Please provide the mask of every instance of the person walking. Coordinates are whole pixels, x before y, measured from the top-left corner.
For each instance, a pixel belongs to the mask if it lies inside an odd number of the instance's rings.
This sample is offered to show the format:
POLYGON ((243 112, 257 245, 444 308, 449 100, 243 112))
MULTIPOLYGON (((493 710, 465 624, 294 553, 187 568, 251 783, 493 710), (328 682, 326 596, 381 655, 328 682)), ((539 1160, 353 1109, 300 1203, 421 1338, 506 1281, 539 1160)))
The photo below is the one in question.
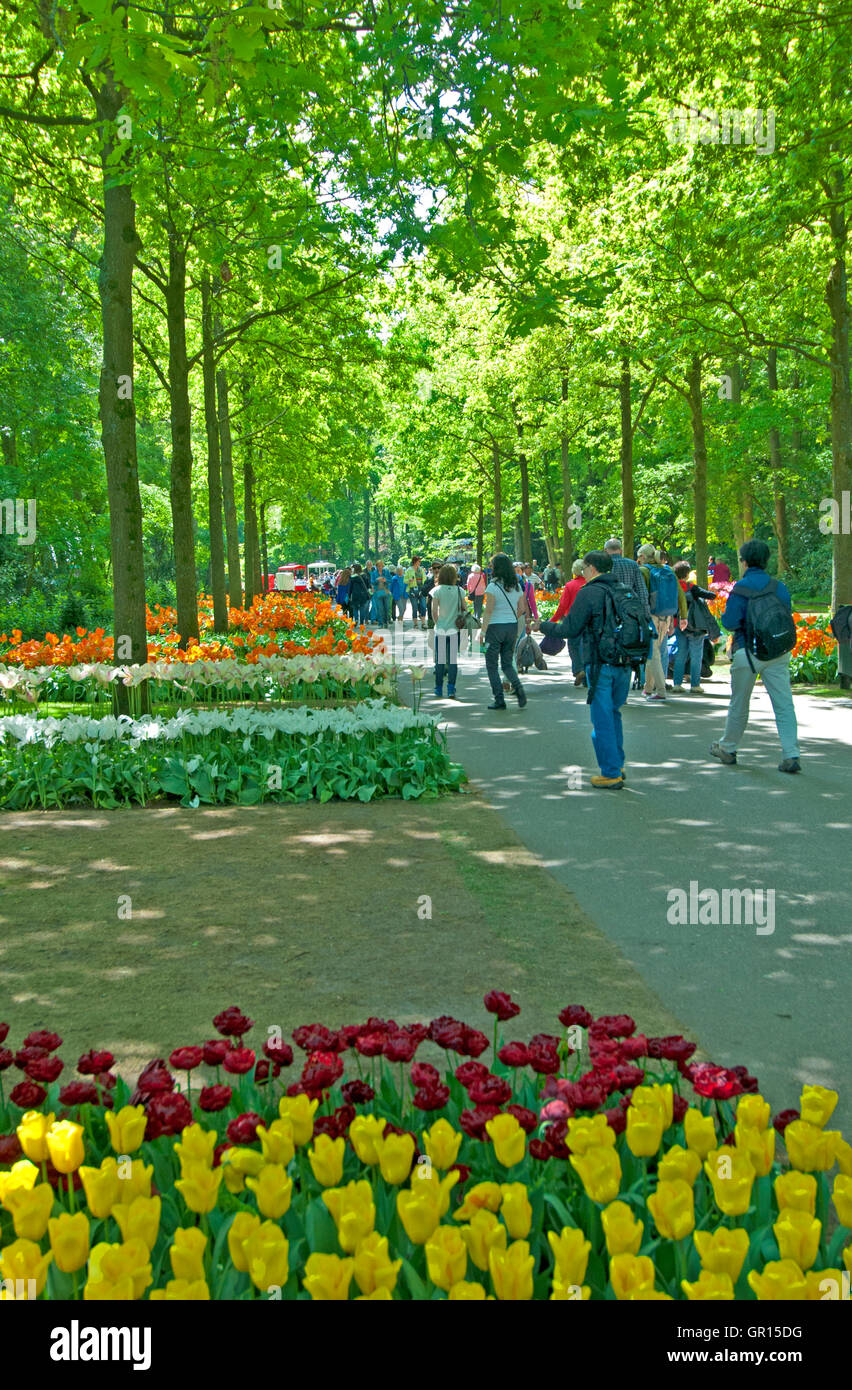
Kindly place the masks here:
POLYGON ((447 697, 453 699, 456 695, 459 647, 462 634, 455 621, 467 611, 467 603, 464 592, 458 582, 457 571, 451 563, 440 567, 437 583, 431 592, 431 609, 434 626, 435 684, 435 698, 443 698, 443 688, 445 673, 447 678, 447 697))
POLYGON ((350 568, 344 568, 339 573, 336 580, 336 587, 335 591, 336 601, 346 615, 349 615, 349 601, 350 585, 352 574, 350 568))
MULTIPOLYGON (((568 615, 579 592, 585 584, 584 572, 584 560, 577 558, 572 565, 572 579, 565 585, 556 610, 551 620, 555 623, 560 621, 568 615)), ((582 644, 579 639, 568 639, 567 643, 575 686, 586 686, 587 682, 583 657, 582 644)))
POLYGON ((407 600, 407 592, 402 565, 396 567, 390 579, 390 590, 392 602, 392 621, 403 621, 407 600))
POLYGON ((656 635, 650 656, 645 665, 645 698, 648 703, 664 702, 666 698, 666 676, 668 668, 668 638, 674 618, 685 630, 687 619, 686 598, 672 569, 663 562, 663 552, 647 542, 638 551, 639 568, 647 585, 651 617, 656 635))
POLYGON ((759 673, 770 698, 782 750, 781 772, 795 774, 801 771, 796 717, 790 681, 790 656, 797 638, 790 593, 783 583, 765 573, 771 550, 765 541, 752 538, 741 547, 739 555, 745 573, 729 594, 721 624, 733 634, 731 669, 731 697, 724 733, 710 748, 710 754, 724 764, 736 764, 738 747, 748 723, 751 694, 759 673))
POLYGON ((487 586, 487 580, 479 563, 474 563, 466 583, 467 593, 472 603, 475 617, 480 621, 482 613, 483 601, 487 586))
POLYGON ((485 663, 494 701, 487 707, 493 711, 507 708, 498 665, 518 700, 519 708, 523 708, 528 701, 514 663, 514 654, 520 620, 529 620, 529 607, 519 578, 509 556, 499 551, 492 559, 492 579, 485 590, 481 633, 485 646, 485 663))
POLYGON ((426 609, 422 591, 426 576, 421 564, 421 558, 417 555, 413 555, 410 564, 404 571, 404 577, 406 588, 411 605, 411 614, 414 629, 425 627, 425 615, 426 609))
POLYGON ((371 588, 368 576, 363 572, 361 563, 357 562, 353 565, 350 583, 350 611, 352 620, 363 629, 370 620, 371 598, 371 588))
POLYGON ((713 591, 701 589, 695 582, 689 582, 690 566, 688 560, 677 561, 673 568, 681 588, 687 596, 687 624, 685 629, 679 624, 677 631, 677 646, 674 663, 673 682, 673 693, 684 693, 683 680, 687 659, 690 667, 690 693, 702 695, 701 676, 705 641, 715 628, 715 621, 706 606, 707 602, 715 600, 716 596, 713 591))
MULTIPOLYGON (((612 575, 613 559, 606 551, 591 551, 584 556, 583 564, 586 583, 576 596, 567 617, 559 623, 545 621, 534 626, 547 634, 582 641, 589 691, 587 699, 590 709, 593 748, 600 771, 591 777, 591 785, 597 789, 621 789, 625 781, 625 764, 621 708, 627 700, 630 681, 630 661, 625 659, 622 665, 614 659, 619 655, 612 639, 617 625, 614 591, 625 592, 612 575)), ((634 595, 631 602, 637 607, 636 617, 639 622, 645 621, 641 601, 634 595)))
MULTIPOLYGON (((643 603, 646 615, 650 620, 651 616, 649 597, 650 579, 647 567, 644 571, 634 559, 624 556, 621 538, 612 536, 604 543, 604 551, 611 556, 613 563, 612 573, 615 580, 627 586, 639 595, 643 603)), ((645 683, 645 664, 636 662, 632 667, 633 675, 633 688, 638 689, 645 683)))
POLYGON ((434 621, 431 606, 431 596, 434 589, 438 585, 440 572, 443 567, 441 561, 434 561, 431 566, 431 571, 424 584, 422 592, 425 601, 426 611, 426 621, 428 629, 434 629, 434 621))
POLYGON ((388 627, 390 623, 391 603, 391 593, 386 575, 380 569, 374 582, 373 595, 374 619, 379 627, 388 627))

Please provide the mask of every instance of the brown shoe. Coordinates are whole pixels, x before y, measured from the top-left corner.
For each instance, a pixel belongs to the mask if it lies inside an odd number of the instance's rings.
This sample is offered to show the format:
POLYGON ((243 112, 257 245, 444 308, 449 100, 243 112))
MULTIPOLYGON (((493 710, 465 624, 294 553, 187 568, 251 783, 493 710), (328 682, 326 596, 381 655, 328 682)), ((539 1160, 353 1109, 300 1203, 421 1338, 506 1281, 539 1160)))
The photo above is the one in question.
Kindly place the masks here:
POLYGON ((621 789, 624 784, 624 777, 610 778, 598 775, 593 775, 590 780, 592 786, 598 789, 621 789))

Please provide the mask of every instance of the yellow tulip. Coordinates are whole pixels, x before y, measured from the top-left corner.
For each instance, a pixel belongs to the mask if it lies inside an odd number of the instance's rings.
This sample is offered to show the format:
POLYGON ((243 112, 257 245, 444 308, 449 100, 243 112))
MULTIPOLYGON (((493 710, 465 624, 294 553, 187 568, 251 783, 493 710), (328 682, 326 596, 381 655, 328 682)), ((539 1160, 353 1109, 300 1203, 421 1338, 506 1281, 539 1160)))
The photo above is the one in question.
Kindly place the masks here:
POLYGON ((414 1155, 415 1143, 411 1134, 392 1135, 382 1139, 377 1145, 381 1175, 386 1182, 393 1185, 401 1185, 410 1176, 414 1155))
POLYGON ((388 1239, 372 1230, 359 1241, 354 1253, 354 1277, 362 1295, 368 1296, 381 1289, 390 1291, 394 1289, 402 1262, 401 1258, 391 1262, 388 1239))
POLYGON ((687 1147, 697 1153, 702 1160, 706 1159, 708 1155, 716 1146, 716 1139, 715 1122, 712 1115, 704 1116, 699 1110, 692 1108, 686 1112, 684 1119, 684 1130, 687 1147))
POLYGON ((848 1177, 852 1177, 852 1146, 840 1136, 838 1131, 838 1137, 835 1143, 835 1155, 838 1168, 843 1175, 848 1177))
POLYGON ((301 1147, 309 1142, 313 1135, 314 1115, 319 1103, 317 1099, 310 1099, 303 1094, 292 1097, 282 1097, 279 1102, 279 1115, 281 1119, 290 1120, 293 1127, 294 1141, 297 1147, 301 1147))
POLYGON ((313 1148, 308 1150, 308 1156, 311 1168, 316 1179, 324 1187, 333 1187, 339 1185, 342 1175, 345 1152, 345 1140, 341 1137, 332 1140, 327 1134, 320 1133, 315 1140, 313 1148))
POLYGON ((262 1171, 266 1161, 261 1153, 246 1147, 238 1146, 232 1146, 223 1152, 221 1161, 222 1165, 230 1168, 241 1176, 256 1176, 262 1171))
POLYGON ((279 1165, 286 1168, 294 1157, 296 1145, 293 1125, 291 1120, 278 1118, 267 1127, 258 1124, 256 1132, 261 1144, 263 1158, 267 1163, 279 1165))
POLYGON ((620 1160, 614 1149, 592 1148, 584 1155, 572 1155, 570 1159, 571 1164, 580 1177, 587 1195, 598 1203, 607 1204, 614 1200, 618 1194, 622 1175, 620 1160))
POLYGON ((792 1260, 803 1270, 809 1269, 813 1264, 817 1256, 821 1231, 821 1222, 807 1212, 786 1208, 780 1214, 773 1228, 779 1248, 781 1260, 792 1260))
POLYGON ((844 1297, 844 1278, 843 1271, 836 1267, 813 1270, 805 1272, 806 1290, 806 1300, 811 1301, 825 1301, 829 1300, 838 1301, 844 1297))
POLYGON ((561 1280, 558 1275, 554 1275, 551 1288, 550 1301, 588 1301, 590 1297, 590 1287, 585 1285, 581 1286, 567 1283, 561 1280))
POLYGON ((367 1295, 357 1295, 355 1301, 393 1301, 393 1296, 390 1290, 383 1288, 379 1288, 367 1295))
POLYGON ((314 1301, 347 1301, 354 1270, 354 1260, 331 1254, 311 1254, 306 1261, 303 1285, 314 1301))
POLYGON ((759 1094, 742 1095, 739 1100, 736 1112, 736 1120, 737 1126, 756 1129, 763 1131, 767 1129, 771 1114, 770 1104, 759 1094))
POLYGON ((833 1185, 832 1194, 834 1204, 841 1226, 852 1227, 852 1178, 841 1174, 836 1177, 833 1185))
POLYGON ((553 1231, 548 1231, 548 1240, 554 1255, 555 1265, 555 1276, 566 1285, 581 1286, 586 1273, 591 1244, 581 1229, 565 1226, 558 1235, 553 1231))
POLYGON ((526 1151, 526 1135, 515 1116, 502 1112, 487 1122, 485 1128, 492 1142, 497 1160, 503 1167, 510 1168, 521 1162, 526 1151))
POLYGON ((626 1143, 632 1154, 638 1157, 650 1157, 657 1153, 661 1143, 664 1126, 664 1120, 658 1107, 645 1106, 637 1107, 632 1102, 626 1113, 626 1143))
POLYGON ((370 1166, 378 1166, 383 1134, 387 1121, 372 1115, 359 1115, 351 1122, 349 1130, 349 1139, 360 1161, 370 1166))
POLYGON ((751 1127, 743 1127, 739 1123, 735 1127, 735 1139, 737 1148, 747 1156, 758 1178, 767 1176, 771 1171, 775 1157, 776 1139, 777 1135, 774 1127, 762 1131, 751 1127))
POLYGON ((104 1219, 109 1216, 114 1206, 118 1203, 120 1185, 117 1173, 117 1163, 112 1159, 112 1167, 107 1169, 103 1166, 99 1168, 83 1166, 79 1170, 85 1193, 89 1212, 97 1219, 104 1219))
POLYGON ((480 1209, 473 1216, 468 1224, 461 1227, 461 1233, 471 1259, 478 1269, 485 1271, 489 1270, 489 1257, 493 1250, 506 1250, 508 1231, 495 1214, 485 1209, 480 1209))
POLYGON ((439 1224, 441 1216, 440 1207, 440 1191, 436 1191, 428 1182, 420 1182, 411 1190, 400 1190, 397 1194, 397 1212, 408 1237, 414 1244, 423 1245, 439 1224))
POLYGON ((839 1098, 837 1092, 818 1085, 805 1085, 802 1090, 800 1102, 801 1120, 822 1129, 829 1120, 835 1109, 839 1098))
POLYGON ((347 1254, 353 1253, 364 1238, 374 1231, 376 1212, 370 1182, 365 1180, 351 1181, 344 1187, 328 1189, 322 1195, 322 1199, 334 1219, 341 1248, 347 1254))
POLYGON ((704 1166, 713 1188, 715 1201, 722 1212, 727 1215, 742 1215, 748 1210, 755 1176, 754 1169, 746 1154, 729 1146, 722 1146, 711 1154, 704 1166))
POLYGON ((430 1129, 422 1133, 424 1150, 434 1167, 446 1172, 456 1161, 463 1136, 455 1130, 446 1119, 441 1118, 434 1122, 430 1129))
POLYGON ((0 1172, 0 1202, 6 1207, 6 1194, 13 1191, 22 1190, 31 1191, 40 1178, 39 1168, 31 1161, 24 1159, 13 1164, 9 1172, 0 1172))
POLYGON ((826 1171, 834 1165, 838 1143, 841 1137, 839 1131, 827 1131, 805 1120, 796 1120, 787 1125, 784 1132, 784 1141, 792 1166, 804 1172, 826 1171))
POLYGON ((483 1182, 473 1186, 465 1195, 465 1199, 454 1214, 454 1220, 459 1221, 469 1220, 478 1210, 486 1209, 495 1213, 499 1210, 503 1197, 503 1189, 497 1182, 483 1182))
POLYGON ((467 1269, 468 1254, 466 1245, 461 1233, 457 1228, 446 1226, 439 1226, 425 1243, 425 1251, 429 1278, 435 1286, 446 1291, 463 1279, 467 1269))
POLYGON ((272 1287, 282 1287, 286 1284, 289 1273, 289 1244, 281 1228, 270 1221, 266 1221, 251 1233, 242 1248, 248 1267, 249 1276, 259 1290, 268 1290, 272 1287))
MULTIPOLYGON (((625 1202, 615 1201, 604 1209, 601 1216, 607 1251, 610 1257, 623 1253, 637 1254, 641 1244, 644 1224, 636 1219, 630 1207, 625 1202)), ((581 1279, 572 1282, 581 1283, 581 1279)))
POLYGON ((26 1111, 19 1122, 16 1131, 21 1148, 26 1158, 37 1165, 45 1162, 49 1156, 46 1141, 47 1132, 55 1122, 55 1114, 44 1115, 38 1111, 26 1111))
POLYGON ((209 1169, 198 1163, 187 1163, 184 1170, 185 1177, 175 1181, 174 1185, 180 1192, 188 1209, 197 1213, 208 1213, 216 1207, 219 1190, 224 1174, 223 1168, 209 1169))
POLYGON ((813 1175, 792 1170, 777 1177, 774 1182, 774 1189, 779 1211, 789 1208, 814 1214, 817 1194, 817 1180, 813 1175))
POLYGON ((701 1159, 697 1152, 675 1145, 663 1154, 658 1165, 657 1176, 659 1181, 667 1181, 680 1180, 685 1181, 693 1186, 701 1170, 701 1159))
POLYGON ((673 1121, 673 1086, 669 1083, 664 1084, 642 1085, 635 1088, 631 1096, 631 1105, 639 1108, 650 1107, 659 1111, 664 1130, 670 1127, 673 1121))
POLYGON ((648 1256, 637 1256, 625 1253, 611 1257, 609 1264, 610 1281, 617 1300, 622 1301, 635 1297, 640 1290, 653 1290, 655 1273, 653 1263, 648 1256))
POLYGON ((46 1134, 46 1143, 50 1159, 54 1167, 59 1173, 67 1175, 76 1171, 84 1161, 85 1155, 83 1141, 83 1126, 68 1120, 62 1120, 51 1125, 46 1134))
POLYGON ((83 1295, 84 1301, 134 1301, 136 1297, 134 1281, 130 1275, 125 1275, 116 1281, 108 1280, 88 1280, 85 1286, 83 1295))
POLYGON ((526 1187, 523 1183, 501 1184, 502 1201, 501 1213, 511 1238, 515 1240, 527 1238, 531 1227, 533 1214, 526 1187))
POLYGON ((715 1274, 726 1274, 734 1284, 738 1280, 749 1249, 749 1236, 747 1231, 741 1228, 731 1229, 720 1227, 715 1231, 694 1231, 693 1240, 699 1254, 703 1271, 715 1274))
POLYGON ((475 1282, 470 1282, 462 1280, 451 1287, 448 1293, 448 1301, 486 1301, 488 1297, 483 1286, 475 1282))
POLYGON ((52 1252, 43 1255, 37 1243, 28 1239, 20 1238, 4 1247, 0 1252, 0 1279, 11 1280, 14 1284, 18 1281, 24 1281, 24 1286, 30 1279, 35 1281, 36 1296, 43 1292, 46 1283, 48 1266, 53 1258, 52 1252))
POLYGON ((656 1190, 647 1200, 647 1206, 651 1210, 657 1229, 661 1236, 673 1240, 682 1240, 693 1231, 695 1223, 693 1189, 689 1183, 679 1180, 658 1182, 656 1190))
POLYGON ((499 1301, 527 1301, 533 1298, 533 1279, 534 1257, 530 1252, 529 1243, 523 1240, 513 1241, 505 1250, 492 1247, 489 1252, 489 1269, 495 1294, 499 1301))
POLYGON ((158 1235, 161 1212, 161 1198, 157 1197, 138 1197, 128 1204, 119 1204, 115 1206, 113 1214, 121 1232, 124 1242, 136 1236, 144 1241, 149 1251, 153 1250, 158 1235))
POLYGON ((121 1281, 127 1279, 131 1281, 133 1299, 139 1299, 151 1283, 152 1275, 149 1249, 141 1238, 133 1236, 121 1244, 98 1243, 91 1251, 88 1264, 88 1280, 84 1298, 103 1298, 108 1296, 98 1288, 101 1284, 121 1286, 121 1281))
POLYGON ((759 1301, 784 1301, 791 1300, 804 1301, 807 1297, 807 1286, 804 1274, 795 1261, 788 1259, 768 1263, 761 1272, 754 1270, 748 1274, 747 1281, 759 1301))
POLYGON ((277 1221, 288 1211, 291 1202, 293 1185, 283 1166, 278 1164, 266 1164, 257 1177, 246 1177, 246 1185, 255 1195, 259 1211, 263 1216, 277 1221))
POLYGON ((64 1273, 73 1273, 84 1266, 89 1258, 90 1240, 89 1220, 84 1212, 78 1212, 72 1215, 63 1212, 58 1218, 50 1219, 48 1223, 49 1242, 57 1268, 64 1273))
MULTIPOLYGON (((174 1152, 179 1160, 182 1172, 186 1163, 199 1163, 209 1167, 213 1167, 214 1151, 219 1137, 214 1130, 206 1130, 197 1122, 181 1131, 180 1141, 174 1144, 174 1152)), ((114 1139, 112 1147, 116 1147, 114 1139)))
POLYGON ((208 1237, 197 1227, 178 1228, 174 1230, 173 1240, 169 1253, 172 1270, 176 1281, 194 1283, 205 1279, 204 1262, 204 1254, 208 1237))
POLYGON ((607 1147, 614 1147, 616 1140, 615 1133, 603 1114, 599 1113, 592 1117, 571 1118, 568 1122, 565 1142, 574 1154, 584 1155, 590 1148, 607 1147))
MULTIPOLYGON (((132 1154, 140 1147, 144 1139, 147 1122, 147 1115, 144 1105, 128 1106, 115 1113, 108 1109, 104 1112, 113 1150, 118 1154, 132 1154)), ((184 1130, 182 1138, 189 1132, 184 1130)), ((181 1145, 175 1145, 177 1151, 181 1145)))
POLYGON ((149 1296, 149 1301, 209 1301, 211 1297, 209 1287, 204 1279, 190 1280, 183 1278, 178 1278, 167 1283, 164 1289, 153 1290, 149 1296))
POLYGON ((7 1192, 4 1204, 12 1216, 15 1232, 18 1237, 39 1242, 46 1232, 56 1196, 51 1186, 46 1183, 41 1183, 30 1189, 21 1188, 12 1188, 7 1192))
POLYGON ((259 1230, 261 1225, 260 1219, 252 1213, 246 1212, 239 1212, 234 1218, 229 1228, 227 1237, 230 1256, 234 1266, 239 1272, 248 1273, 248 1260, 245 1248, 249 1238, 259 1230))
POLYGON ((702 1270, 698 1280, 692 1283, 682 1279, 681 1286, 690 1301, 731 1301, 735 1298, 733 1285, 730 1276, 724 1273, 713 1273, 707 1270, 702 1270))
POLYGON ((147 1197, 151 1196, 151 1184, 153 1176, 153 1165, 145 1166, 141 1159, 127 1159, 119 1164, 111 1157, 102 1161, 101 1169, 115 1172, 118 1182, 118 1203, 127 1204, 140 1196, 147 1197))

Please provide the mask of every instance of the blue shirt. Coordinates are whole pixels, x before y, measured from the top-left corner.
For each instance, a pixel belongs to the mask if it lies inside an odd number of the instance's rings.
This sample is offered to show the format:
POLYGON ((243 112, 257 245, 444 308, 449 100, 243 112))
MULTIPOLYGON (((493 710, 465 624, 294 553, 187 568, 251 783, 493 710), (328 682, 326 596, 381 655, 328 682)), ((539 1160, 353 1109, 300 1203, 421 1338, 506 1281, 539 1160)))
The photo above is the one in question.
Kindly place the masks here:
MULTIPOLYGON (((745 618, 748 600, 731 591, 721 621, 723 626, 734 634, 733 649, 738 650, 744 646, 745 636, 745 618)), ((765 589, 771 580, 771 576, 764 570, 756 567, 749 567, 739 582, 758 591, 765 589)), ((792 602, 790 593, 784 584, 778 580, 777 587, 778 598, 792 610, 792 602)))
POLYGON ((390 582, 390 591, 394 600, 398 601, 405 597, 407 592, 405 582, 403 576, 394 573, 391 577, 390 582))

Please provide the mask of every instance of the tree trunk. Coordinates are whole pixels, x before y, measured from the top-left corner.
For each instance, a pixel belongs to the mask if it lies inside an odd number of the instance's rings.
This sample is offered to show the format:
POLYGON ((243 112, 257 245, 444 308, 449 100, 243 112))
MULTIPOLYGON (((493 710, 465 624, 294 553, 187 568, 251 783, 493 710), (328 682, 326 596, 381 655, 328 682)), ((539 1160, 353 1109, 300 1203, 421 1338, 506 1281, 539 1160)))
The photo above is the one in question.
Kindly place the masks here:
POLYGON ((370 540, 370 494, 368 489, 364 489, 364 518, 363 522, 364 544, 364 563, 367 564, 369 560, 370 540))
POLYGON ((687 377, 692 428, 694 469, 693 478, 695 549, 696 557, 695 570, 698 584, 702 587, 707 587, 708 542, 707 537, 707 456, 701 385, 701 361, 699 355, 694 355, 687 377))
POLYGON ((260 539, 262 570, 261 583, 261 591, 264 595, 267 591, 269 569, 266 524, 266 502, 262 502, 259 509, 260 525, 260 539))
POLYGON ((228 614, 223 525, 221 471, 219 428, 216 410, 216 392, 211 289, 209 277, 205 275, 201 282, 202 308, 202 360, 205 422, 207 442, 207 466, 211 583, 214 629, 215 633, 226 633, 228 629, 228 614))
POLYGON ((633 431, 631 397, 631 377, 629 356, 622 356, 619 386, 621 438, 620 457, 622 492, 622 553, 629 558, 633 557, 635 526, 635 500, 633 458, 633 431))
POLYGON ((503 546, 501 457, 499 448, 496 443, 492 443, 494 491, 494 517, 495 539, 495 553, 502 551, 503 546))
POLYGON ((520 515, 516 515, 513 520, 514 559, 519 560, 523 560, 523 547, 522 524, 520 515))
MULTIPOLYGON (((116 119, 124 98, 111 79, 97 92, 97 113, 104 132, 100 153, 103 179, 104 239, 98 279, 102 324, 103 354, 99 386, 99 407, 109 503, 115 649, 115 661, 145 663, 147 659, 147 642, 142 520, 136 445, 135 404, 126 387, 132 392, 134 357, 132 298, 132 275, 139 244, 135 220, 135 204, 129 184, 116 180, 115 147, 116 119)), ((129 708, 128 689, 118 685, 118 709, 125 713, 129 708)), ((140 688, 143 710, 148 708, 147 683, 140 688)))
POLYGON ((379 542, 379 509, 378 505, 374 505, 373 511, 374 525, 374 548, 375 558, 378 559, 380 551, 379 542))
POLYGON ((253 462, 253 446, 251 438, 251 411, 247 384, 244 380, 241 384, 243 434, 244 534, 244 549, 245 603, 248 608, 252 600, 260 592, 259 555, 255 498, 255 476, 253 462))
MULTIPOLYGON (((842 196, 844 192, 843 176, 841 171, 836 178, 835 195, 838 199, 831 208, 830 222, 835 258, 826 288, 826 297, 832 324, 831 369, 832 496, 842 516, 844 494, 852 493, 852 393, 850 389, 850 318, 845 250, 847 229, 842 196)), ((836 528, 833 543, 832 612, 842 605, 852 603, 852 534, 843 534, 842 526, 836 528)))
POLYGON ((484 530, 484 505, 482 491, 480 491, 478 500, 477 521, 476 544, 476 561, 481 567, 482 565, 484 530))
MULTIPOLYGON (((562 570, 565 577, 570 576, 574 553, 572 518, 572 484, 570 468, 570 438, 563 424, 561 441, 562 509, 563 540, 562 561, 562 570)), ((561 382, 562 402, 568 401, 569 380, 567 374, 563 374, 561 382)))
POLYGON ((239 546, 239 532, 235 496, 232 437, 230 421, 230 397, 227 373, 224 368, 219 368, 216 377, 222 476, 222 484, 227 552, 228 594, 230 607, 242 608, 243 598, 239 546))
POLYGON ((390 555, 392 559, 398 558, 395 553, 396 551, 396 543, 392 509, 386 508, 386 519, 388 535, 388 543, 390 555))
POLYGON ((171 225, 168 230, 169 252, 169 273, 166 288, 166 299, 169 351, 168 371, 172 446, 170 473, 170 494, 176 576, 177 625, 182 647, 199 637, 194 525, 191 485, 192 480, 191 413, 189 394, 189 370, 187 360, 185 304, 186 282, 186 257, 175 228, 171 225))
MULTIPOLYGON (((769 428, 769 451, 773 482, 774 516, 774 527, 777 544, 777 575, 782 578, 788 568, 788 530, 786 510, 786 500, 781 479, 781 453, 780 430, 776 425, 769 428)), ((770 391, 778 391, 777 364, 777 351, 773 348, 769 350, 767 365, 768 383, 770 391)))
POLYGON ((11 468, 17 467, 17 440, 14 426, 5 426, 0 429, 0 447, 2 447, 3 461, 5 465, 11 468))
MULTIPOLYGON (((522 553, 516 557, 527 561, 532 561, 532 552, 529 485, 529 472, 527 459, 524 453, 519 452, 519 462, 521 485, 521 535, 522 553)), ((519 441, 522 437, 523 427, 519 422, 517 429, 519 441)))

